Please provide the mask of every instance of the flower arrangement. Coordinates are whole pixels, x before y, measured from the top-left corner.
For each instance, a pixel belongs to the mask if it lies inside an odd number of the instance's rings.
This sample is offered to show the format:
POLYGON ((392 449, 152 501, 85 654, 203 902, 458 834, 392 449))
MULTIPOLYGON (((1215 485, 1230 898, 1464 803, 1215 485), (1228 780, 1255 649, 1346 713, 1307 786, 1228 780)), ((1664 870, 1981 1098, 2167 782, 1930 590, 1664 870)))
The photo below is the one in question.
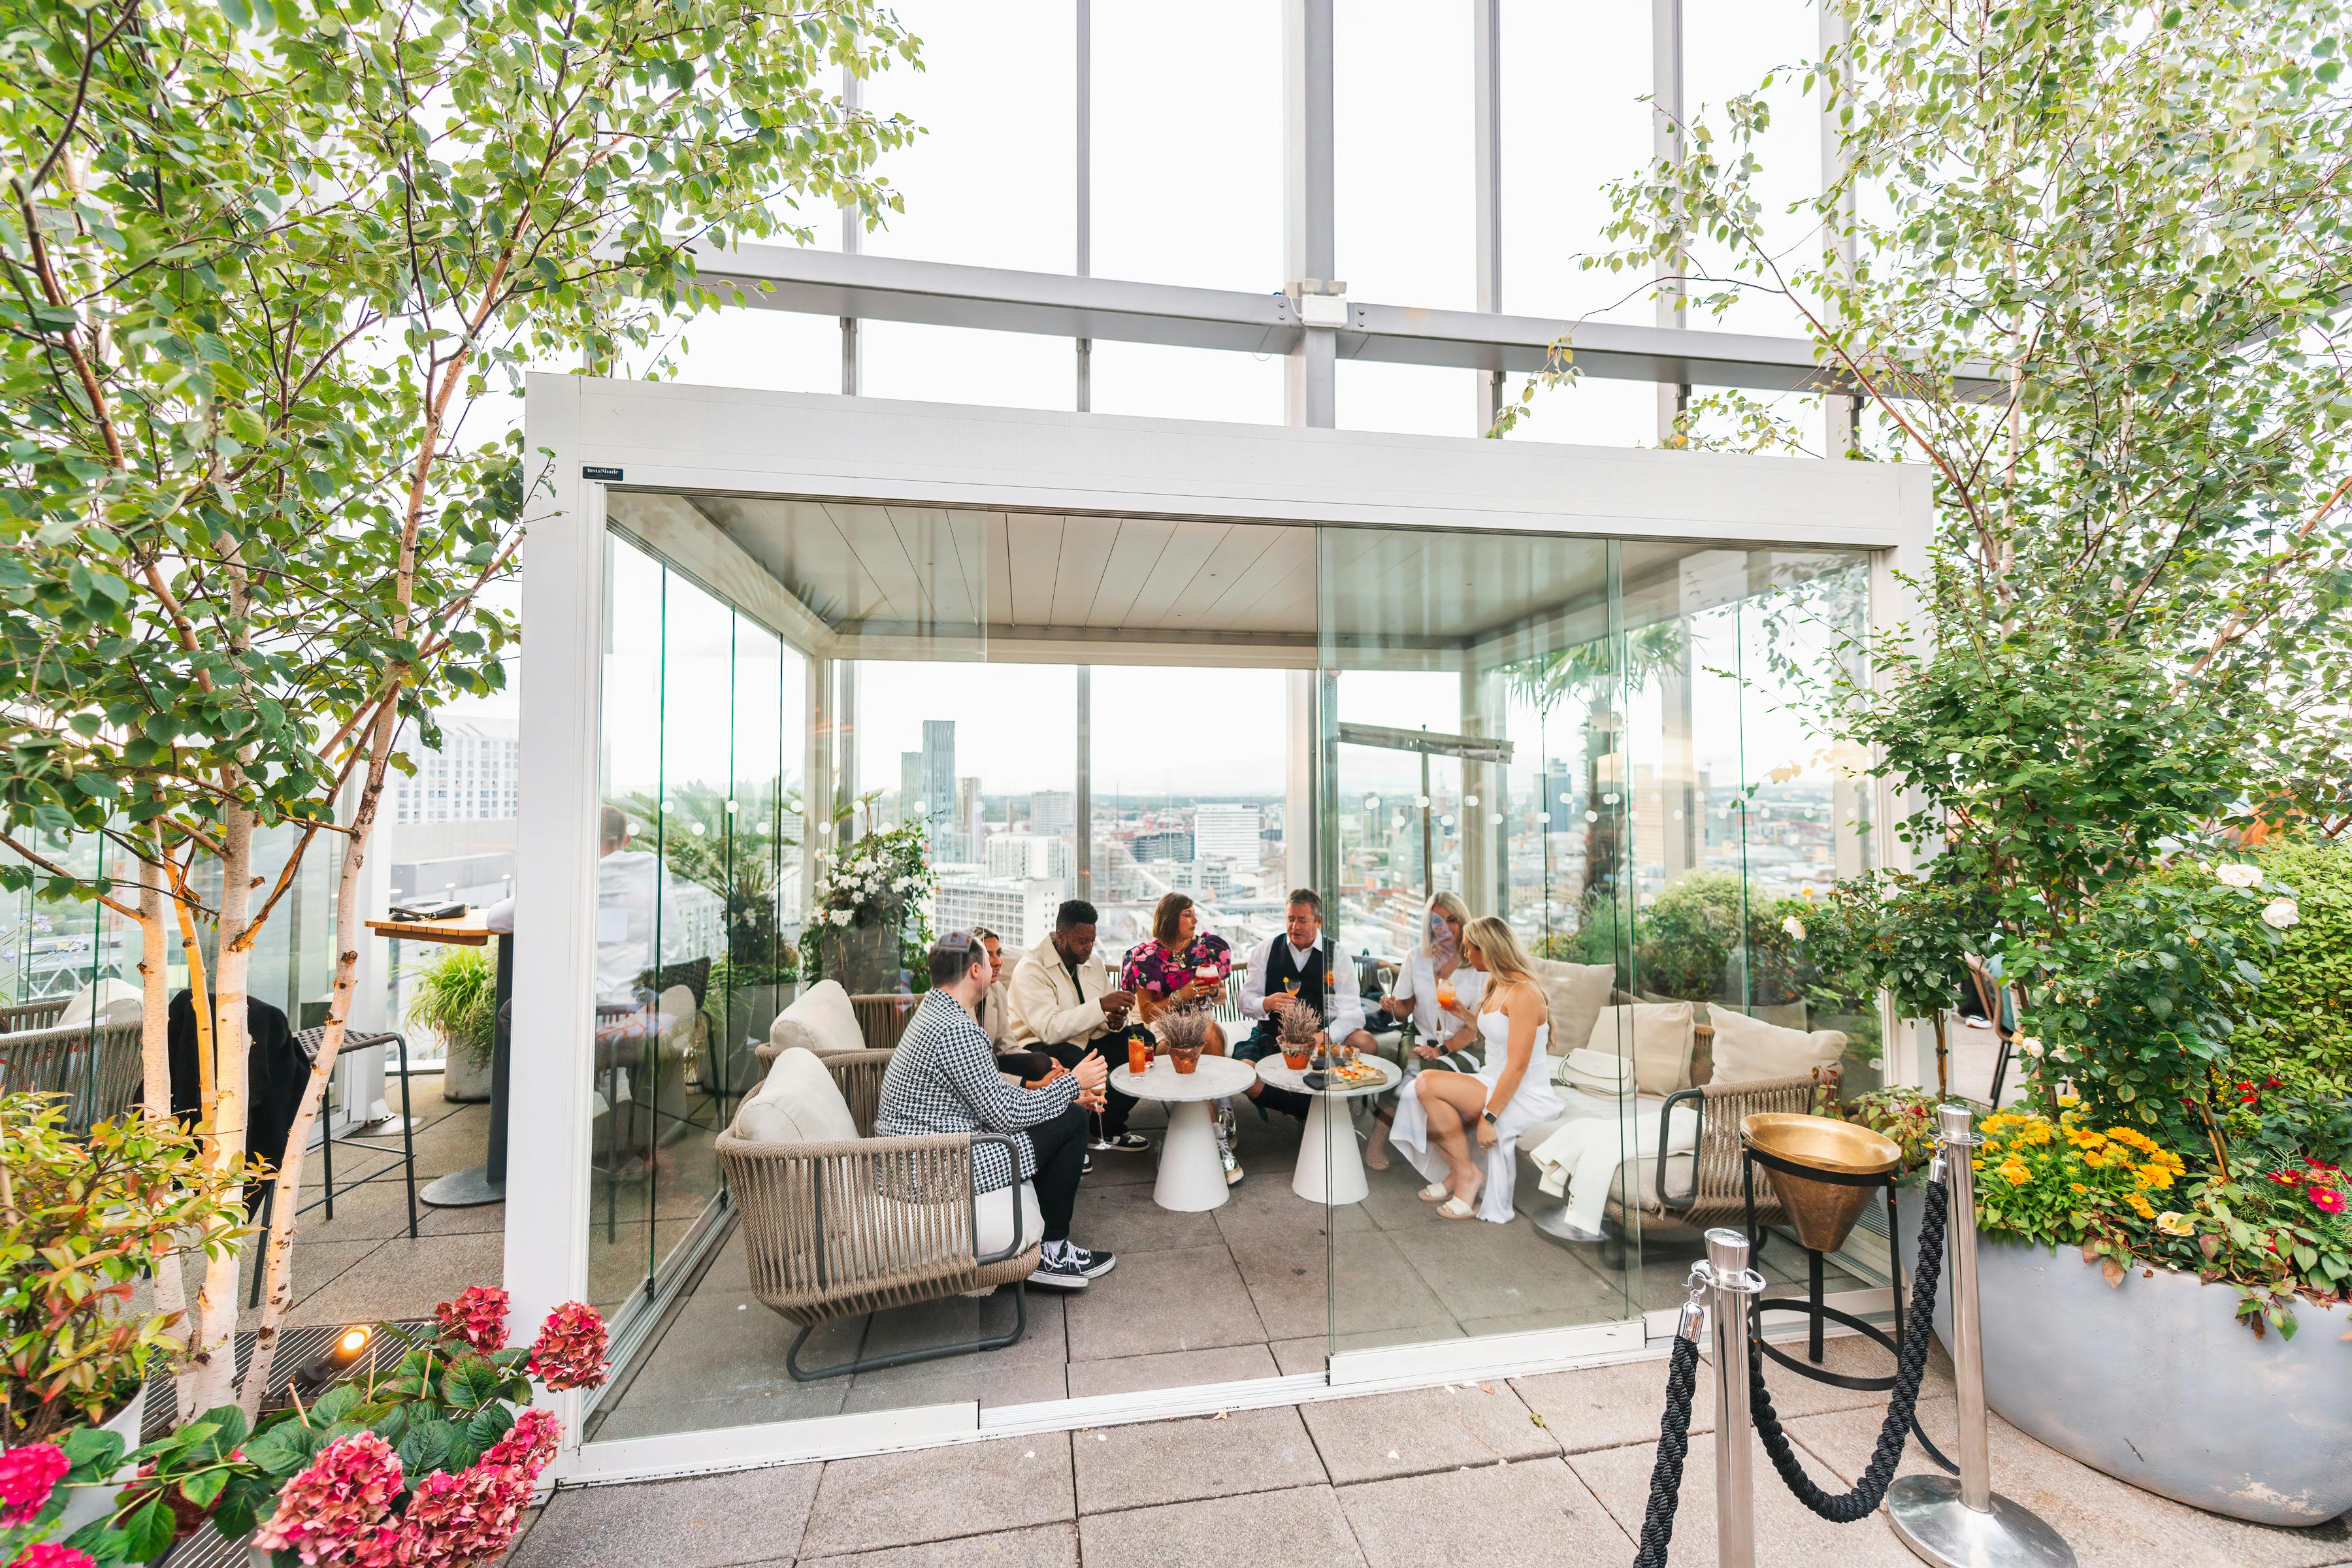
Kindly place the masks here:
POLYGON ((69 1133, 57 1096, 21 1094, 0 1098, 0 1176, 7 1196, 0 1205, 0 1444, 35 1444, 73 1426, 104 1420, 152 1370, 173 1362, 183 1350, 176 1313, 131 1311, 133 1287, 158 1261, 176 1249, 222 1247, 247 1229, 242 1206, 228 1200, 232 1183, 252 1175, 206 1168, 198 1139, 173 1124, 134 1115, 69 1133))
MULTIPOLYGON (((840 846, 815 882, 806 924, 822 937, 883 925, 897 926, 900 946, 927 947, 930 939, 927 895, 934 884, 929 857, 929 832, 919 818, 853 840, 837 831, 851 816, 845 810, 837 815, 835 840, 840 846)), ((803 940, 801 948, 803 979, 813 983, 824 975, 825 941, 803 940)), ((868 821, 873 820, 877 797, 869 795, 861 803, 868 821)))
POLYGON ((2075 1246, 2118 1286, 2133 1267, 2173 1268, 2240 1289, 2239 1316, 2259 1333, 2273 1328, 2288 1338, 2295 1331, 2294 1300, 2340 1301, 2352 1295, 2352 1186, 2336 1164, 2306 1156, 2240 1179, 2193 1172, 2181 1156, 2126 1124, 2096 1127, 2073 1095, 2063 1095, 2058 1119, 2013 1110, 1989 1117, 1979 1127, 1984 1141, 1972 1157, 1980 1227, 2030 1242, 2075 1246))
POLYGON ((421 1342, 400 1341, 395 1363, 373 1354, 360 1372, 309 1402, 268 1415, 252 1430, 236 1405, 212 1411, 125 1455, 121 1436, 90 1426, 0 1456, 0 1561, 16 1568, 89 1568, 157 1561, 207 1518, 229 1540, 247 1535, 279 1566, 331 1564, 342 1568, 480 1568, 499 1559, 513 1541, 539 1476, 557 1450, 562 1430, 552 1413, 527 1406, 534 1382, 547 1390, 596 1386, 606 1374, 607 1333, 595 1311, 578 1302, 559 1306, 530 1345, 507 1344, 508 1294, 478 1286, 437 1308, 438 1333, 421 1342), (126 1463, 139 1468, 109 1515, 58 1542, 50 1537, 71 1489, 108 1485, 126 1463))
POLYGON ((1917 1089, 1900 1087, 1870 1091, 1841 1102, 1833 1097, 1833 1086, 1825 1085, 1815 1114, 1860 1125, 1889 1138, 1900 1150, 1904 1184, 1914 1184, 1934 1154, 1938 1132, 1937 1096, 1917 1089))
POLYGON ((1277 1026, 1277 1039, 1281 1045, 1295 1051, 1309 1050, 1321 1043, 1324 1025, 1323 1016, 1318 1009, 1305 1002, 1296 1002, 1281 1011, 1277 1026))

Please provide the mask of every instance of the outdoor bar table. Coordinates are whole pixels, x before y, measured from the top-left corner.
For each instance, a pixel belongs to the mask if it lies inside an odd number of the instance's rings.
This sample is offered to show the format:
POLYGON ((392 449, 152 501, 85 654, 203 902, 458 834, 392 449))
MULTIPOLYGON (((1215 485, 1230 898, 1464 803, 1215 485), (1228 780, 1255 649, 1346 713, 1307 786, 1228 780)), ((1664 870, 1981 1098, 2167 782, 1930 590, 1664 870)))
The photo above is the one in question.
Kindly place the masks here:
POLYGON ((437 1179, 418 1194, 428 1205, 454 1207, 477 1206, 504 1202, 509 1122, 510 1034, 506 1007, 511 994, 512 933, 494 933, 488 929, 479 911, 469 909, 464 916, 443 920, 401 921, 371 919, 365 922, 372 931, 393 940, 481 946, 497 935, 495 993, 496 1017, 491 1069, 489 1126, 485 1162, 437 1179))
POLYGON ((1210 1101, 1246 1091, 1254 1075, 1250 1066, 1223 1057, 1202 1054, 1193 1073, 1178 1074, 1171 1058, 1163 1053, 1139 1076, 1122 1065, 1109 1075, 1108 1087, 1137 1098, 1165 1102, 1170 1108, 1154 1190, 1154 1202, 1166 1210, 1198 1213, 1222 1207, 1229 1200, 1229 1189, 1218 1154, 1210 1101))
POLYGON ((1268 1085, 1308 1095, 1315 1101, 1306 1124, 1291 1184, 1297 1194, 1317 1204, 1347 1205, 1365 1200, 1370 1188, 1345 1102, 1351 1098, 1381 1093, 1395 1087, 1403 1076, 1398 1068, 1370 1053, 1358 1057, 1359 1065, 1377 1070, 1378 1076, 1355 1083, 1335 1083, 1320 1090, 1307 1087, 1306 1072, 1287 1067, 1277 1054, 1256 1062, 1256 1075, 1268 1085))

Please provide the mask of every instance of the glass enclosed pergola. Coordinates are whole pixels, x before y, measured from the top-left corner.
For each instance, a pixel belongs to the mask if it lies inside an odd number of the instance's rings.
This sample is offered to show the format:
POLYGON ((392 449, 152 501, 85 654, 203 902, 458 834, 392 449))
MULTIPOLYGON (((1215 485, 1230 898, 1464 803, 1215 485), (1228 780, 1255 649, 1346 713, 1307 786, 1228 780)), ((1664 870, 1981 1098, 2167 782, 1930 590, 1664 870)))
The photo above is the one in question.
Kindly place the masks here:
MULTIPOLYGON (((507 1278, 522 1310, 584 1296, 614 1316, 622 1373, 577 1424, 576 1474, 614 1477, 824 1454, 1553 1365, 1640 1348, 1693 1255, 1689 1237, 1649 1234, 1633 1202, 1609 1247, 1555 1240, 1550 1197, 1523 1159, 1508 1223, 1437 1223, 1400 1161, 1352 1202, 1302 1198, 1295 1124, 1243 1118, 1250 1179, 1213 1213, 1168 1213, 1150 1202, 1151 1156, 1097 1155, 1078 1219, 1123 1259, 1097 1290, 1041 1302, 1011 1348, 804 1384, 784 1365, 792 1329, 760 1305, 715 1141, 763 1069, 750 1049, 789 994, 773 969, 834 837, 883 828, 916 809, 930 826, 941 928, 985 914, 1015 948, 1042 939, 1060 896, 1092 897, 1113 962, 1160 891, 1183 890, 1240 950, 1277 931, 1288 888, 1320 889, 1340 951, 1379 963, 1411 952, 1428 891, 1451 889, 1560 964, 1601 969, 1617 1002, 1685 1003, 1846 1035, 1849 1083, 1887 1073, 1873 999, 1795 996, 1742 926, 1696 970, 1658 910, 1730 910, 1821 886, 1867 863, 1878 804, 1789 706, 1794 681, 1826 673, 1841 635, 1892 615, 1890 566, 1924 537, 1927 493, 1903 468, 1381 437, 543 376, 530 384, 528 440, 547 455, 557 506, 531 532, 507 1278), (599 824, 616 807, 661 880, 646 968, 695 991, 688 1034, 619 1068, 593 1047, 601 964, 599 824)), ((833 1360, 1003 1333, 1015 1310, 1003 1291, 882 1311, 827 1328, 833 1360)), ((1871 1297, 1868 1237, 1832 1287, 1871 1297)), ((1634 1147, 1618 1147, 1628 1184, 1657 1180, 1634 1147)))

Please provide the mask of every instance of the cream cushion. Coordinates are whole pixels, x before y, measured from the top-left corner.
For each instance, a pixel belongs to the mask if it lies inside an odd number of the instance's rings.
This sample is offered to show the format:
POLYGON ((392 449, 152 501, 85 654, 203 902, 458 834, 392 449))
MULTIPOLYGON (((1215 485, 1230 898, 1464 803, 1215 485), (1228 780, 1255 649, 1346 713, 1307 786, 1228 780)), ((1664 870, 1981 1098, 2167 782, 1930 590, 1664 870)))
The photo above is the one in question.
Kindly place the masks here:
POLYGON ((1546 998, 1554 1052, 1571 1050, 1589 1040, 1600 1012, 1609 1005, 1615 976, 1614 967, 1607 964, 1589 965, 1535 958, 1530 968, 1546 998))
POLYGON ((1633 1057, 1636 1089, 1643 1095, 1662 1097, 1689 1087, 1695 1037, 1694 1005, 1687 1002, 1611 1005, 1601 1008, 1590 1032, 1588 1049, 1633 1057))
POLYGON ((1714 1082, 1719 1083, 1753 1082, 1801 1077, 1836 1061, 1844 1051, 1849 1037, 1842 1031, 1825 1030, 1809 1032, 1766 1022, 1724 1007, 1709 1008, 1713 1032, 1714 1082))
POLYGON ((865 1037, 847 993, 838 982, 827 978, 806 989, 773 1020, 768 1043, 756 1053, 772 1060, 786 1050, 798 1047, 821 1056, 865 1048, 865 1037))
POLYGON ((854 1141, 859 1137, 855 1121, 833 1077, 815 1053, 795 1046, 778 1054, 759 1090, 740 1106, 730 1130, 733 1136, 750 1142, 782 1144, 854 1141))
MULTIPOLYGON (((1003 1252, 1015 1239, 1013 1220, 1016 1202, 1021 1218, 1018 1238, 1024 1249, 1036 1246, 1042 1241, 1043 1214, 1033 1184, 1024 1182, 976 1195, 973 1205, 975 1257, 986 1257, 1003 1252)), ((929 1237, 939 1233, 925 1221, 932 1215, 932 1207, 885 1195, 872 1200, 879 1211, 902 1213, 904 1219, 884 1222, 883 1232, 906 1237, 929 1237)), ((906 1256, 896 1260, 908 1263, 940 1261, 933 1257, 915 1258, 908 1247, 906 1256)))

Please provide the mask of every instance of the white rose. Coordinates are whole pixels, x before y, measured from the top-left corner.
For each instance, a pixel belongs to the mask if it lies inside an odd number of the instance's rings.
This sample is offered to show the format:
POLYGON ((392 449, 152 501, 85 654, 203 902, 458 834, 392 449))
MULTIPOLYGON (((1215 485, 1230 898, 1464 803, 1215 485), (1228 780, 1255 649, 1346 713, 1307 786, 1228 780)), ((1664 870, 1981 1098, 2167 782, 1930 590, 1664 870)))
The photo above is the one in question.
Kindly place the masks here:
POLYGON ((1781 930, 1792 939, 1799 942, 1805 941, 1807 934, 1805 924, 1796 916, 1792 914, 1784 918, 1781 923, 1781 930))
POLYGON ((2298 923, 2300 920, 2299 907, 2292 898, 2279 897, 2272 900, 2262 911, 2262 919, 2273 928, 2282 930, 2298 923))
POLYGON ((2018 1047, 2030 1057, 2039 1058, 2043 1055, 2044 1046, 2036 1037, 2020 1037, 2016 1042, 2018 1047))
POLYGON ((2263 875, 2257 867, 2244 863, 2228 863, 2215 867, 2215 875, 2223 883, 2236 888, 2248 889, 2260 886, 2263 875))

